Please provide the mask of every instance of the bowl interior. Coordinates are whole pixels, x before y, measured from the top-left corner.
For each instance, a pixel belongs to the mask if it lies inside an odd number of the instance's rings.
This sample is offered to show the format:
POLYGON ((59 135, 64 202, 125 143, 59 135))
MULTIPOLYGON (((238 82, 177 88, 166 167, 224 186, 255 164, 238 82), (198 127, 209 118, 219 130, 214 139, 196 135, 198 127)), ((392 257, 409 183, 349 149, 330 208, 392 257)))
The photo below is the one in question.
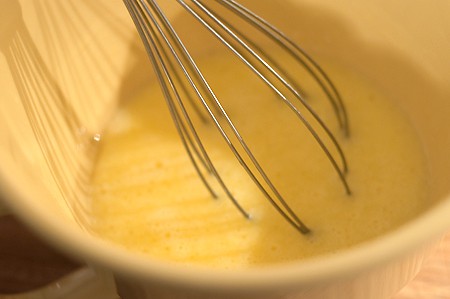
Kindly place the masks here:
MULTIPOLYGON (((151 77, 151 68, 125 9, 121 2, 79 0, 63 2, 15 0, 3 4, 11 17, 0 19, 0 46, 0 83, 2 92, 0 126, 1 184, 5 203, 49 241, 78 257, 124 272, 145 276, 186 279, 186 271, 154 260, 141 258, 106 244, 89 234, 81 223, 89 220, 88 185, 96 139, 120 100, 129 96, 151 77)), ((429 162, 431 199, 437 203, 419 219, 385 237, 338 256, 303 262, 262 273, 244 273, 227 277, 238 285, 258 279, 258 283, 286 281, 287 276, 308 280, 335 275, 341 272, 361 269, 396 256, 438 236, 450 225, 445 215, 450 213, 450 158, 450 85, 444 80, 450 77, 450 62, 448 56, 450 29, 449 8, 445 0, 429 5, 419 3, 382 1, 370 4, 350 1, 286 1, 276 4, 277 9, 273 9, 274 1, 261 0, 244 2, 278 26, 312 54, 335 60, 360 72, 400 105, 417 129, 429 162)), ((190 20, 177 6, 165 8, 175 24, 186 34, 191 33, 190 20)), ((189 43, 193 53, 201 53, 215 50, 205 45, 200 34, 189 43)), ((216 279, 219 284, 222 276, 200 271, 194 280, 216 279)))

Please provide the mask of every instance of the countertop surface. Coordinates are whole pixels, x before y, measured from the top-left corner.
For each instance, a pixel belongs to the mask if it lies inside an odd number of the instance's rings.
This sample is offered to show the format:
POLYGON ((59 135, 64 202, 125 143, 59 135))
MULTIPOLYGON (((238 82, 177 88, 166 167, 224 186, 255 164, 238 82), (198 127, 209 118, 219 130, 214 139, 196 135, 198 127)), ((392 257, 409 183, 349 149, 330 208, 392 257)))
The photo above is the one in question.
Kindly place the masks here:
POLYGON ((448 233, 443 240, 441 246, 427 262, 425 266, 416 278, 397 294, 393 299, 450 299, 450 233, 448 233))
MULTIPOLYGON (((48 247, 11 216, 0 217, 0 299, 2 295, 28 291, 43 286, 68 273, 80 267, 80 265, 48 247)), ((392 299, 450 299, 450 232, 444 239, 440 248, 430 259, 419 275, 398 294, 392 299)))

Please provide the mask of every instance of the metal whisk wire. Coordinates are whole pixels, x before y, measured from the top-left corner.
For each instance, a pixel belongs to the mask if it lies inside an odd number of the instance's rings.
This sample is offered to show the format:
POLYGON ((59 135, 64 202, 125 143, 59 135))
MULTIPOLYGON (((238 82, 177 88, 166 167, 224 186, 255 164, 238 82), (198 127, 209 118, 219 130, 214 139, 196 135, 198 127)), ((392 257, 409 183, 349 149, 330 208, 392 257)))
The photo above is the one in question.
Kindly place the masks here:
MULTIPOLYGON (((215 167, 206 150, 184 103, 181 90, 189 86, 206 112, 207 117, 197 106, 199 115, 205 119, 209 118, 225 141, 236 158, 252 180, 277 211, 293 226, 304 235, 310 231, 288 204, 268 176, 252 152, 199 68, 156 0, 123 0, 134 22, 152 64, 176 128, 187 153, 199 176, 213 197, 217 195, 203 174, 202 167, 215 178, 225 193, 244 217, 251 218, 250 214, 243 208, 225 183, 215 167), (219 117, 225 120, 226 129, 219 120, 219 117), (231 139, 237 139, 237 143, 231 139), (245 158, 249 160, 250 166, 245 158), (227 131, 231 131, 231 136, 227 131)), ((292 110, 318 143, 339 176, 347 194, 351 193, 346 179, 347 167, 345 156, 337 140, 319 116, 310 106, 301 94, 290 82, 281 70, 269 63, 270 59, 247 37, 222 18, 203 2, 199 0, 176 0, 184 9, 205 27, 247 66, 292 110), (316 130, 303 114, 273 82, 251 60, 255 60, 295 97, 313 118, 329 140, 337 153, 337 160, 316 130)), ((216 1, 275 41, 303 65, 324 91, 332 105, 340 126, 348 136, 348 125, 347 114, 339 94, 330 79, 312 58, 276 28, 234 0, 216 0, 216 1)), ((196 101, 187 97, 189 101, 196 101)))

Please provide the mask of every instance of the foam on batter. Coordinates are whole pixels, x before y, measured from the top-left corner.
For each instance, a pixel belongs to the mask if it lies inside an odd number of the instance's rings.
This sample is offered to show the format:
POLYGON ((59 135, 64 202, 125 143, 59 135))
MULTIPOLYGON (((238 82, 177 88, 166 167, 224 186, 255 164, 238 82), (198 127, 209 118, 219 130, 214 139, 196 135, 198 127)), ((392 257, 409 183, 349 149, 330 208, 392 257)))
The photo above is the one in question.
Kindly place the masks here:
MULTIPOLYGON (((202 62, 204 73, 214 79, 211 84, 227 110, 249 142, 253 151, 287 201, 313 232, 307 236, 302 235, 292 227, 274 210, 235 160, 211 123, 199 123, 198 128, 216 166, 240 203, 252 214, 253 220, 244 219, 223 194, 216 200, 212 199, 197 175, 180 141, 157 83, 139 92, 135 98, 126 101, 103 135, 93 180, 93 195, 92 206, 95 223, 93 229, 99 236, 132 250, 167 261, 224 268, 244 268, 286 262, 332 252, 368 240, 395 228, 413 218, 431 204, 427 197, 426 165, 419 141, 412 127, 399 108, 360 76, 342 67, 326 64, 326 69, 342 93, 350 118, 351 138, 343 136, 328 102, 319 90, 303 86, 308 100, 329 125, 341 143, 349 164, 348 180, 353 194, 348 196, 329 162, 304 127, 281 101, 258 80, 248 79, 249 73, 228 60, 211 57, 202 62)), ((214 186, 219 190, 213 179, 207 175, 214 186)))

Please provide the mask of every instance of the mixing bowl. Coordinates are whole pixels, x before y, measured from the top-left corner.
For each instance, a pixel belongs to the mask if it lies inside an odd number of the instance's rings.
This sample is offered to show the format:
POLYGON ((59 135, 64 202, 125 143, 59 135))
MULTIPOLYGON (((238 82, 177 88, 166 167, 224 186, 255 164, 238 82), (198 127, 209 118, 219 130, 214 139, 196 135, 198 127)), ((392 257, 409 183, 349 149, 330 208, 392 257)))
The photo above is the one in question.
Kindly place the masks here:
MULTIPOLYGON (((376 299, 389 298, 415 276, 439 242, 440 237, 450 228, 450 94, 450 18, 450 4, 447 0, 421 1, 395 1, 381 0, 366 2, 321 0, 245 1, 250 7, 277 25, 312 54, 337 60, 361 73, 403 109, 414 125, 423 144, 429 166, 430 195, 431 207, 416 219, 383 236, 337 253, 262 269, 232 271, 189 268, 138 255, 104 241, 94 235, 81 223, 89 221, 89 179, 96 143, 104 126, 121 100, 130 96, 151 77, 151 69, 130 19, 121 1, 91 0, 1 0, 0 25, 0 129, 0 185, 2 204, 52 245, 88 265, 92 270, 84 270, 59 285, 58 289, 40 291, 40 298, 56 298, 62 294, 68 298, 87 297, 90 290, 98 297, 111 298, 116 291, 124 298, 257 298, 261 299, 290 298, 353 298, 376 299)), ((168 15, 185 30, 189 31, 189 22, 174 2, 167 2, 168 15)), ((198 34, 191 42, 192 51, 198 53, 213 51, 198 34)))

